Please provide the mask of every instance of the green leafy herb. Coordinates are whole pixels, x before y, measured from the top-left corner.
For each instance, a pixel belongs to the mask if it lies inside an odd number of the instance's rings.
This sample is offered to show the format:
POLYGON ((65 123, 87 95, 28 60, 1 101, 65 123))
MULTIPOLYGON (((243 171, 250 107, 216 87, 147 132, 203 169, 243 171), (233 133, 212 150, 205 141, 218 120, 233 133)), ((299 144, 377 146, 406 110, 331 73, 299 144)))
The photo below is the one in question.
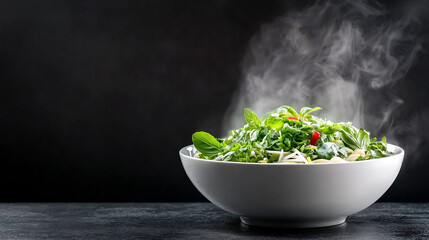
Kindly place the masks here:
POLYGON ((192 140, 195 147, 195 148, 203 154, 210 157, 217 154, 222 151, 221 150, 222 146, 221 145, 211 134, 204 132, 200 131, 202 132, 197 132, 192 135, 192 140))
POLYGON ((246 122, 250 124, 254 124, 258 126, 260 125, 261 121, 257 115, 250 109, 249 108, 245 108, 244 110, 244 114, 246 122))
POLYGON ((339 133, 342 141, 349 147, 354 150, 359 148, 359 144, 353 135, 344 131, 343 131, 339 133))
POLYGON ((367 148, 369 144, 370 140, 368 132, 367 132, 361 128, 358 133, 357 136, 357 137, 359 144, 359 148, 363 149, 367 149, 367 148))
POLYGON ((318 149, 317 147, 316 153, 318 156, 324 159, 330 159, 340 154, 343 156, 347 156, 347 153, 342 149, 340 149, 338 145, 332 142, 325 142, 327 143, 323 143, 318 149))
POLYGON ((374 137, 370 142, 368 146, 368 150, 369 150, 372 156, 372 157, 377 158, 385 157, 390 155, 390 153, 387 149, 387 142, 385 136, 384 138, 383 136, 382 141, 377 141, 376 137, 375 139, 374 137))
POLYGON ((283 119, 277 117, 271 116, 264 120, 264 126, 274 129, 280 129, 282 128, 284 124, 283 119))
POLYGON ((367 149, 370 142, 369 133, 362 129, 358 130, 354 127, 349 124, 346 124, 341 126, 341 130, 340 135, 342 141, 349 147, 354 150, 355 149, 367 149))
POLYGON ((361 149, 366 153, 355 160, 358 161, 389 156, 391 154, 387 149, 387 142, 384 136, 380 142, 376 138, 370 139, 369 133, 362 129, 358 129, 350 123, 334 123, 310 114, 321 109, 318 107, 312 108, 304 107, 298 112, 290 106, 285 105, 265 114, 261 119, 251 110, 246 108, 244 111, 244 117, 247 123, 243 127, 231 131, 227 137, 217 139, 208 133, 204 132, 197 132, 193 134, 192 139, 195 147, 200 153, 197 157, 219 161, 254 162, 261 162, 266 163, 280 161, 282 160, 279 153, 270 153, 270 151, 283 151, 284 157, 288 154, 292 157, 298 151, 301 155, 296 161, 303 163, 308 163, 307 159, 314 160, 322 158, 328 160, 334 157, 339 157, 345 159, 350 155, 351 150, 361 149), (316 142, 310 143, 315 131, 321 134, 316 142))
POLYGON ((301 116, 299 117, 306 118, 306 116, 313 112, 322 109, 319 107, 311 108, 307 107, 303 107, 300 111, 299 115, 301 116))
POLYGON ((299 117, 299 115, 292 107, 288 106, 283 106, 283 108, 285 108, 289 114, 290 114, 295 117, 299 117))

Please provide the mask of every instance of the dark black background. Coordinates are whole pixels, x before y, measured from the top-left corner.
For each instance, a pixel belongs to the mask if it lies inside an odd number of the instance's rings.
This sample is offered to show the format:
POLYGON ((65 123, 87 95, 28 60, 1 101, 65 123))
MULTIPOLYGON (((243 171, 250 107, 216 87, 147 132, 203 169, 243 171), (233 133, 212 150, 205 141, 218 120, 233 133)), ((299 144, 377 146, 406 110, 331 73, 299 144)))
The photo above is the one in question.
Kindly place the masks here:
MULTIPOLYGON (((313 1, 159 1, 155 0, 137 1, 1 1, 0 6, 0 158, 1 201, 199 201, 204 199, 192 185, 183 171, 178 154, 180 148, 191 143, 191 133, 202 129, 216 135, 220 134, 223 116, 238 86, 241 76, 241 63, 249 40, 263 23, 268 23, 288 10, 306 7, 313 1)), ((382 200, 387 201, 428 201, 429 163, 427 151, 417 159, 406 159, 400 176, 382 200)), ((407 77, 416 79, 411 101, 421 104, 426 100, 428 55, 424 51, 407 77)), ((396 3, 386 1, 388 8, 396 3)))

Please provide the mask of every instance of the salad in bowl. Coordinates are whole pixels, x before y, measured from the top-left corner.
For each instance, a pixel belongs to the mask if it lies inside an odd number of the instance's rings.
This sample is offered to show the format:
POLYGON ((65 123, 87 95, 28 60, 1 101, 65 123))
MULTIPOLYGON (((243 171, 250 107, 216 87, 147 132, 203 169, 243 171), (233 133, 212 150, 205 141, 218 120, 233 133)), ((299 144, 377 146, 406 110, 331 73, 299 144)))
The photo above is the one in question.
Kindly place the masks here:
POLYGON ((322 109, 318 107, 312 108, 304 107, 298 112, 289 106, 281 106, 260 118, 251 110, 247 108, 244 111, 244 116, 247 123, 242 127, 236 130, 232 130, 227 138, 216 138, 205 132, 197 132, 193 134, 192 138, 196 151, 193 157, 218 161, 246 162, 259 163, 300 163, 304 164, 323 163, 335 163, 359 161, 390 156, 391 154, 387 149, 386 137, 382 137, 381 142, 375 138, 370 138, 370 134, 362 128, 358 129, 351 124, 342 122, 336 123, 311 115, 316 111, 322 109))
POLYGON ((303 107, 299 112, 288 106, 282 106, 260 117, 248 108, 244 110, 246 124, 241 128, 231 131, 226 138, 216 138, 205 132, 197 132, 192 135, 193 145, 183 147, 179 153, 183 167, 187 175, 199 192, 215 205, 229 212, 240 216, 241 221, 245 224, 266 227, 286 227, 303 228, 333 226, 345 222, 347 217, 366 208, 376 201, 385 193, 395 180, 400 170, 404 156, 403 148, 387 143, 385 136, 380 140, 371 137, 367 131, 354 127, 351 123, 333 122, 311 115, 320 108, 303 107))

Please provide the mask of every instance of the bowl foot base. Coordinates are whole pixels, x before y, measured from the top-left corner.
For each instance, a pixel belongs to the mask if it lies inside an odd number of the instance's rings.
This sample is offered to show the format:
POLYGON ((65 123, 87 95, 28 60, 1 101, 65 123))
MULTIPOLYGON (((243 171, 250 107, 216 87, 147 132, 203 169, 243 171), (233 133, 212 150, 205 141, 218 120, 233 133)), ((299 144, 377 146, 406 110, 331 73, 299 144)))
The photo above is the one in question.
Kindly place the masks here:
POLYGON ((262 227, 281 228, 310 228, 325 227, 338 225, 344 223, 347 217, 336 217, 332 218, 314 219, 302 219, 298 220, 290 219, 285 220, 283 219, 276 219, 274 220, 258 218, 248 217, 243 217, 239 217, 243 223, 247 225, 262 227))

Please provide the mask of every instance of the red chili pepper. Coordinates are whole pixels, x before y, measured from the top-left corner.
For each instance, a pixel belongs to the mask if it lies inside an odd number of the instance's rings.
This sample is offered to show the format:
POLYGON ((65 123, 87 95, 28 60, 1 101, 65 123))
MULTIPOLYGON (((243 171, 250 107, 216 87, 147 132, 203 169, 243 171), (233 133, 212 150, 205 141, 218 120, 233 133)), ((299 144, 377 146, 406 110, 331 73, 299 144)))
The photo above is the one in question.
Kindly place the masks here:
POLYGON ((312 145, 316 145, 317 142, 321 135, 319 132, 315 131, 314 131, 310 141, 311 146, 312 145))
POLYGON ((298 117, 286 117, 289 119, 298 121, 299 120, 298 117))

